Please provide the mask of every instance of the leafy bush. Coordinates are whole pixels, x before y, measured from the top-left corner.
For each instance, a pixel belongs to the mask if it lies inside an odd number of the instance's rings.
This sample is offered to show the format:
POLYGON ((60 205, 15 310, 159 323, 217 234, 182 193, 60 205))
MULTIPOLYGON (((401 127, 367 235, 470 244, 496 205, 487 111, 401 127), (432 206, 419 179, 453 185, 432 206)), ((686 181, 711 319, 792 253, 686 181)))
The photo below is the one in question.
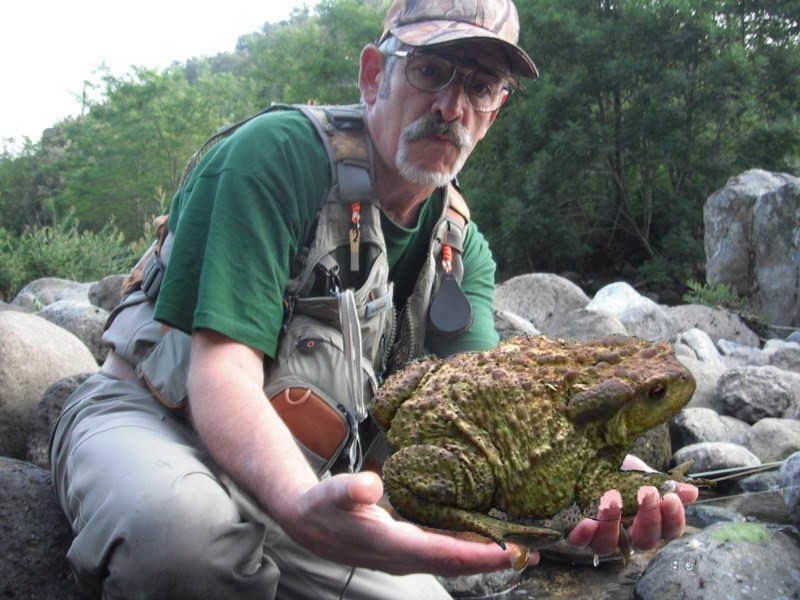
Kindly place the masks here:
POLYGON ((112 223, 98 232, 80 231, 76 220, 71 215, 59 225, 27 228, 18 237, 0 227, 0 297, 10 302, 23 286, 31 281, 44 277, 57 277, 81 282, 94 281, 111 274, 128 272, 138 255, 134 253, 142 244, 127 244, 122 234, 112 223))
POLYGON ((737 312, 749 312, 752 308, 750 300, 747 298, 741 297, 733 286, 723 283, 713 285, 709 285, 693 280, 689 280, 686 284, 690 291, 682 297, 687 303, 700 304, 715 307, 722 307, 737 312))

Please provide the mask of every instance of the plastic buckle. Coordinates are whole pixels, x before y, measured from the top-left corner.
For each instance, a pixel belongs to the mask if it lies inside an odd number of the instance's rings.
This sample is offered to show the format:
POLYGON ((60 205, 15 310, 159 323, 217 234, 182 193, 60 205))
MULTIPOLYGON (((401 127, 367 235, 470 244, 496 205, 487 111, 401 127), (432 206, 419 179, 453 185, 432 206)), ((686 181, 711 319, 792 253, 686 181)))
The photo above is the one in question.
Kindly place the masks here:
POLYGON ((150 300, 154 300, 158 295, 166 268, 163 262, 158 257, 154 257, 144 269, 141 288, 145 295, 150 300))

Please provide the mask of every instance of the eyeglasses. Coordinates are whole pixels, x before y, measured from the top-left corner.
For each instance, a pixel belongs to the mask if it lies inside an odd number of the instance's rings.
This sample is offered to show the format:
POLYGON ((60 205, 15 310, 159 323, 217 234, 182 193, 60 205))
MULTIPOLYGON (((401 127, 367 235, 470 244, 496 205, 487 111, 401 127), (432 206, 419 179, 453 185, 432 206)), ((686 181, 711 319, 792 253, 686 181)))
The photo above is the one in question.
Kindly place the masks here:
POLYGON ((454 82, 458 74, 457 65, 473 69, 469 74, 459 74, 464 78, 463 86, 464 92, 470 107, 479 112, 492 112, 499 109, 513 91, 510 82, 494 72, 457 59, 436 54, 413 51, 402 50, 390 53, 395 56, 406 59, 405 77, 411 86, 425 93, 435 93, 445 90, 454 82))

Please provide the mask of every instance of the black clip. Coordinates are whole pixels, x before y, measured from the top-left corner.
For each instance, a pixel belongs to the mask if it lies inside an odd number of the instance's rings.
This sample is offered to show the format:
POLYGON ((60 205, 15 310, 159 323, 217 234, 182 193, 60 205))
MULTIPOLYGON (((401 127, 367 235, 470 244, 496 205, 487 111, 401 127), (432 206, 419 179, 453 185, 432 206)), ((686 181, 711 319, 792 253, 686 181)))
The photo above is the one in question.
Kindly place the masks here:
POLYGON ((157 257, 153 257, 144 270, 141 288, 145 295, 150 300, 154 300, 158 295, 166 268, 166 265, 157 257))

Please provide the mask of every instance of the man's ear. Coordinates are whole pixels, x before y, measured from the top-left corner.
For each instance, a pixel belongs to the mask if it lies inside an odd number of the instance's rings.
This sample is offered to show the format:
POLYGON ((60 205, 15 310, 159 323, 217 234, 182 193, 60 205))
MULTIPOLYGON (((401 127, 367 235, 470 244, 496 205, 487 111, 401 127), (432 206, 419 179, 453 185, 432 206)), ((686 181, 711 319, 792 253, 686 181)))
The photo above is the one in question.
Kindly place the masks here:
POLYGON ((381 52, 375 45, 369 44, 362 51, 360 58, 359 85, 362 97, 367 104, 373 104, 377 98, 382 81, 384 71, 383 70, 384 61, 381 52))

